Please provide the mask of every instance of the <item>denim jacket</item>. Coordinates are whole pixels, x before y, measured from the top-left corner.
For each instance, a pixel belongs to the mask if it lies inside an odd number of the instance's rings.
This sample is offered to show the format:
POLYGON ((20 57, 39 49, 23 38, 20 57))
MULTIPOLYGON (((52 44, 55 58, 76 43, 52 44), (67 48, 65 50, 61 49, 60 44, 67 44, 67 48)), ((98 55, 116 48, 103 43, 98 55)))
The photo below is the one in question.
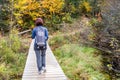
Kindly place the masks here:
MULTIPOLYGON (((35 39, 37 30, 38 30, 38 27, 41 27, 45 29, 45 38, 46 36, 45 48, 47 45, 48 36, 48 32, 47 28, 46 28, 42 26, 37 26, 33 29, 32 33, 32 37, 31 35, 32 39, 35 39)), ((34 49, 36 49, 37 45, 34 41, 34 49)))

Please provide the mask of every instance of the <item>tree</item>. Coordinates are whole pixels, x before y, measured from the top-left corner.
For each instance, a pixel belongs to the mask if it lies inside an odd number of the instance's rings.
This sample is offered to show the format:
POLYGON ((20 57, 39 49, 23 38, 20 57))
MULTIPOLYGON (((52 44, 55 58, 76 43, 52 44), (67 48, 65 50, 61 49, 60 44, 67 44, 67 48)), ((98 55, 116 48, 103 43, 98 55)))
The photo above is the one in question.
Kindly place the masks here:
POLYGON ((11 11, 10 10, 10 1, 6 0, 1 0, 0 5, 0 31, 4 32, 5 31, 9 31, 9 27, 10 15, 11 11))
POLYGON ((14 15, 17 22, 16 23, 25 28, 29 28, 28 26, 34 25, 34 21, 37 17, 41 17, 47 19, 47 21, 51 22, 49 23, 54 22, 54 18, 58 17, 58 19, 60 14, 61 16, 61 11, 64 4, 64 1, 62 0, 51 0, 53 1, 47 0, 43 0, 39 1, 33 0, 25 0, 23 1, 19 0, 15 0, 14 9, 14 15))
POLYGON ((120 54, 119 48, 120 50, 120 13, 119 15, 120 11, 120 0, 104 0, 103 5, 101 7, 101 11, 102 19, 103 19, 102 23, 101 27, 102 26, 97 37, 97 43, 98 41, 97 45, 98 43, 97 47, 102 48, 100 49, 110 54, 111 57, 112 55, 111 59, 109 56, 108 60, 109 58, 109 64, 110 62, 112 66, 112 70, 116 72, 120 72, 120 56, 119 52, 120 54))

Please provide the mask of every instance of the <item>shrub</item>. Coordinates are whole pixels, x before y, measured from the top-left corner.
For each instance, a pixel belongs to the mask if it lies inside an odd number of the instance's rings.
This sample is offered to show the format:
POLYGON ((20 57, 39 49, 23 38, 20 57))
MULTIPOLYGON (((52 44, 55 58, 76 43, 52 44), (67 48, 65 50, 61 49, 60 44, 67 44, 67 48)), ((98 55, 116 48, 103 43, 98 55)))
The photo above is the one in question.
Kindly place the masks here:
POLYGON ((23 71, 25 63, 26 58, 26 54, 22 53, 20 53, 19 49, 21 49, 21 46, 23 50, 24 48, 25 47, 21 45, 20 38, 19 39, 18 35, 14 35, 16 34, 16 30, 12 30, 12 32, 11 32, 9 37, 3 38, 0 40, 0 80, 14 80, 19 78, 19 80, 22 76, 23 71))
POLYGON ((80 5, 79 7, 81 12, 85 14, 90 13, 92 11, 92 7, 88 1, 83 1, 80 5))
POLYGON ((9 75, 7 75, 7 69, 5 63, 1 63, 3 64, 0 64, 0 80, 8 80, 9 75))
POLYGON ((3 38, 0 42, 1 46, 0 51, 0 55, 1 61, 5 62, 4 61, 7 63, 14 62, 16 61, 15 58, 16 60, 15 54, 8 45, 7 40, 6 42, 3 38))
POLYGON ((4 55, 2 57, 4 62, 5 60, 6 64, 11 63, 15 63, 15 62, 17 59, 15 54, 10 48, 7 48, 3 49, 3 51, 4 55))
POLYGON ((72 23, 73 20, 70 13, 66 13, 64 17, 63 16, 62 21, 64 21, 68 23, 72 23))
POLYGON ((9 36, 10 41, 10 45, 13 51, 16 52, 20 49, 21 44, 20 39, 18 35, 18 31, 14 29, 12 30, 11 31, 11 32, 9 36))

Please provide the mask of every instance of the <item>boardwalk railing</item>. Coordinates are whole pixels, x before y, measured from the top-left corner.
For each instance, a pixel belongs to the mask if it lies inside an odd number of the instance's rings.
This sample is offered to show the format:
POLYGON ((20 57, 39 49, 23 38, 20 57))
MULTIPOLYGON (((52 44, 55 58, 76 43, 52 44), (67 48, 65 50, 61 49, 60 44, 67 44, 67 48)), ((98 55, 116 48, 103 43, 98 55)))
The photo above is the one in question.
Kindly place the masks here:
POLYGON ((47 45, 46 58, 46 69, 47 71, 46 72, 39 75, 37 69, 36 58, 34 50, 33 51, 34 40, 32 40, 31 46, 30 46, 28 55, 24 71, 22 78, 22 80, 67 80, 67 78, 61 68, 53 54, 48 44, 48 47, 47 45))

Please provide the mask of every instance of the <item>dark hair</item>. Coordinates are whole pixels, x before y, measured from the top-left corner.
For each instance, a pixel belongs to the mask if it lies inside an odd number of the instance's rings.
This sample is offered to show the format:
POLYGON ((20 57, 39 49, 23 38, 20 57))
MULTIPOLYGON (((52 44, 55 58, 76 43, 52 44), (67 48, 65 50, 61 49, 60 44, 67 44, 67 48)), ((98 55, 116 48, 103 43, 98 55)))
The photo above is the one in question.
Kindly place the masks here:
POLYGON ((42 26, 43 24, 43 19, 41 18, 37 18, 35 22, 35 25, 38 26, 42 26))

